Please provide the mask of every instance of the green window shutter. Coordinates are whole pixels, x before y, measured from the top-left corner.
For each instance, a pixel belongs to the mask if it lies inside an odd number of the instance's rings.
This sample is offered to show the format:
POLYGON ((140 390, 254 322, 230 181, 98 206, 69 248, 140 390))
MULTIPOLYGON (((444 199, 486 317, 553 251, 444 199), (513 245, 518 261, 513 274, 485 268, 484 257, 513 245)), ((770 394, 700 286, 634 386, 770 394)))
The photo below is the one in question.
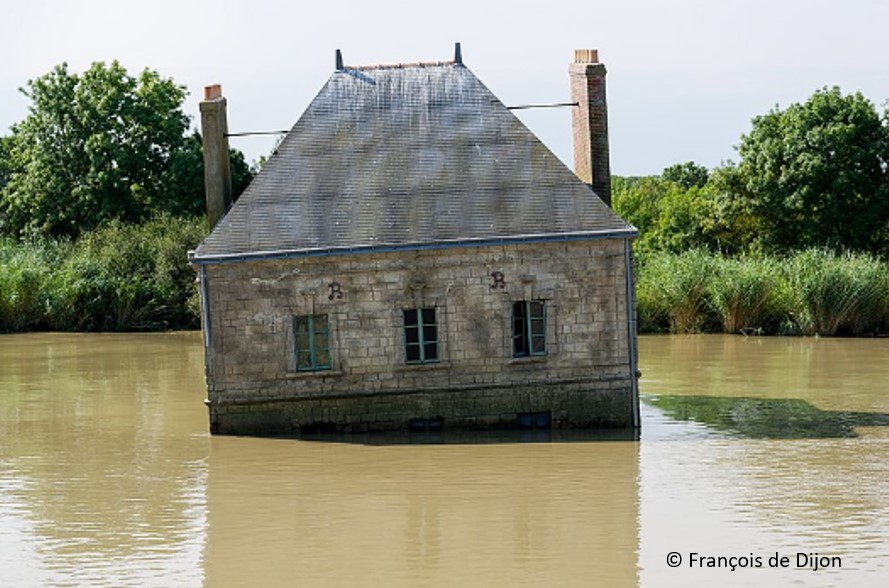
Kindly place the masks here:
POLYGON ((297 371, 315 371, 331 369, 329 321, 327 315, 307 315, 293 317, 293 324, 296 365, 297 371))

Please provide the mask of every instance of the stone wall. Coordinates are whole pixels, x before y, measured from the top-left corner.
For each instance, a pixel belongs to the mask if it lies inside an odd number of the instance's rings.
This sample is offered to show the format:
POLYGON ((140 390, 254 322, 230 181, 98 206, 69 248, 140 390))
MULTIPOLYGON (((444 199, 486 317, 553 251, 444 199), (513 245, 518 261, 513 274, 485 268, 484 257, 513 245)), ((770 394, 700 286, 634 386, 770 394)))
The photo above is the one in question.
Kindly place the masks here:
POLYGON ((488 427, 515 425, 519 415, 548 413, 554 427, 633 426, 634 402, 626 292, 625 240, 607 240, 523 244, 206 265, 205 283, 208 306, 207 374, 212 432, 227 434, 287 434, 314 428, 345 430, 405 429, 411 426, 488 427), (292 316, 327 313, 330 323, 332 370, 313 372, 296 372, 292 316), (546 300, 547 354, 541 357, 512 357, 511 305, 518 300, 546 300), (436 307, 440 362, 429 364, 405 364, 402 309, 436 307))

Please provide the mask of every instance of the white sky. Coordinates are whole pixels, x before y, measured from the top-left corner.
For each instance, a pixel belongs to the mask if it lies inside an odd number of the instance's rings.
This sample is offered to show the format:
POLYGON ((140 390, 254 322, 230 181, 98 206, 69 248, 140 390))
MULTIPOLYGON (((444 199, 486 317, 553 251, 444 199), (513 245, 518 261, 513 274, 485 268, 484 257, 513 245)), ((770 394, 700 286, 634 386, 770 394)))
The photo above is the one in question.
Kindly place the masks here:
MULTIPOLYGON (((505 104, 562 102, 568 99, 567 68, 575 48, 596 48, 607 68, 612 173, 624 175, 653 174, 674 163, 692 160, 710 167, 735 157, 734 145, 750 127, 750 119, 774 107, 804 100, 817 88, 838 84, 846 93, 859 90, 880 107, 889 97, 889 2, 882 0, 587 0, 402 2, 398 0, 303 2, 276 0, 76 0, 0 0, 0 134, 27 115, 28 101, 17 89, 65 60, 72 71, 84 71, 92 62, 118 60, 134 75, 147 66, 189 88, 186 112, 195 119, 203 86, 220 82, 229 103, 229 127, 231 132, 289 129, 334 70, 334 49, 341 48, 347 65, 452 59, 454 41, 462 42, 464 62, 505 104)), ((520 117, 563 161, 572 162, 568 108, 521 112, 520 117)), ((273 138, 232 140, 252 160, 272 150, 273 138)))

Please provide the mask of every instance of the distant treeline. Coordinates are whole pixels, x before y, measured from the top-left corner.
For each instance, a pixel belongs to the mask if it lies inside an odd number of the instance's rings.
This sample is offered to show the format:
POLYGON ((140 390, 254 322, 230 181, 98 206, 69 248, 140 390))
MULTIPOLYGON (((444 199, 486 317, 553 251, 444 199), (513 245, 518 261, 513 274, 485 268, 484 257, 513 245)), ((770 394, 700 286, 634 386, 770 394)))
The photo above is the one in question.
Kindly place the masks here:
POLYGON ((871 102, 858 93, 845 95, 836 88, 818 91, 806 102, 753 118, 751 132, 740 138, 738 163, 726 162, 711 171, 692 162, 670 166, 658 176, 613 179, 612 200, 615 210, 639 229, 638 251, 669 251, 677 253, 697 248, 733 255, 768 254, 781 256, 813 247, 843 252, 864 252, 885 256, 889 255, 889 110, 880 114, 871 102))
MULTIPOLYGON (((69 72, 66 63, 31 81, 20 91, 31 101, 27 118, 12 126, 10 135, 0 137, 0 331, 45 330, 102 331, 199 328, 199 306, 194 269, 187 264, 187 253, 206 236, 202 142, 182 110, 186 89, 148 69, 133 77, 118 63, 97 63, 82 73, 69 72)), ((240 194, 254 174, 238 150, 231 151, 234 194, 240 194)))

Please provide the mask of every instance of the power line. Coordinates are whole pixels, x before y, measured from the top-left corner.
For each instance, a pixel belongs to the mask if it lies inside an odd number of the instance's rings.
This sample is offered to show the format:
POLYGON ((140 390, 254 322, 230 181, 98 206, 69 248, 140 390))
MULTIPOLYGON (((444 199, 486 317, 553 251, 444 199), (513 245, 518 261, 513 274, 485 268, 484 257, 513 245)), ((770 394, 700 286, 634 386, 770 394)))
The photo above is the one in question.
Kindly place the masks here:
POLYGON ((574 106, 579 106, 579 102, 568 102, 566 103, 540 104, 509 106, 505 107, 509 110, 533 109, 536 108, 552 108, 574 106))
MULTIPOLYGON (((565 102, 567 103, 536 104, 509 106, 505 107, 509 110, 536 109, 537 108, 549 108, 568 107, 579 106, 579 102, 565 102)), ((226 133, 224 137, 242 137, 249 136, 272 135, 277 135, 286 134, 290 132, 289 130, 282 130, 278 131, 262 131, 231 133, 226 133)))
POLYGON ((282 130, 280 131, 261 131, 251 132, 231 133, 227 133, 223 136, 228 137, 239 137, 261 135, 276 135, 285 134, 289 133, 289 130, 282 130))

